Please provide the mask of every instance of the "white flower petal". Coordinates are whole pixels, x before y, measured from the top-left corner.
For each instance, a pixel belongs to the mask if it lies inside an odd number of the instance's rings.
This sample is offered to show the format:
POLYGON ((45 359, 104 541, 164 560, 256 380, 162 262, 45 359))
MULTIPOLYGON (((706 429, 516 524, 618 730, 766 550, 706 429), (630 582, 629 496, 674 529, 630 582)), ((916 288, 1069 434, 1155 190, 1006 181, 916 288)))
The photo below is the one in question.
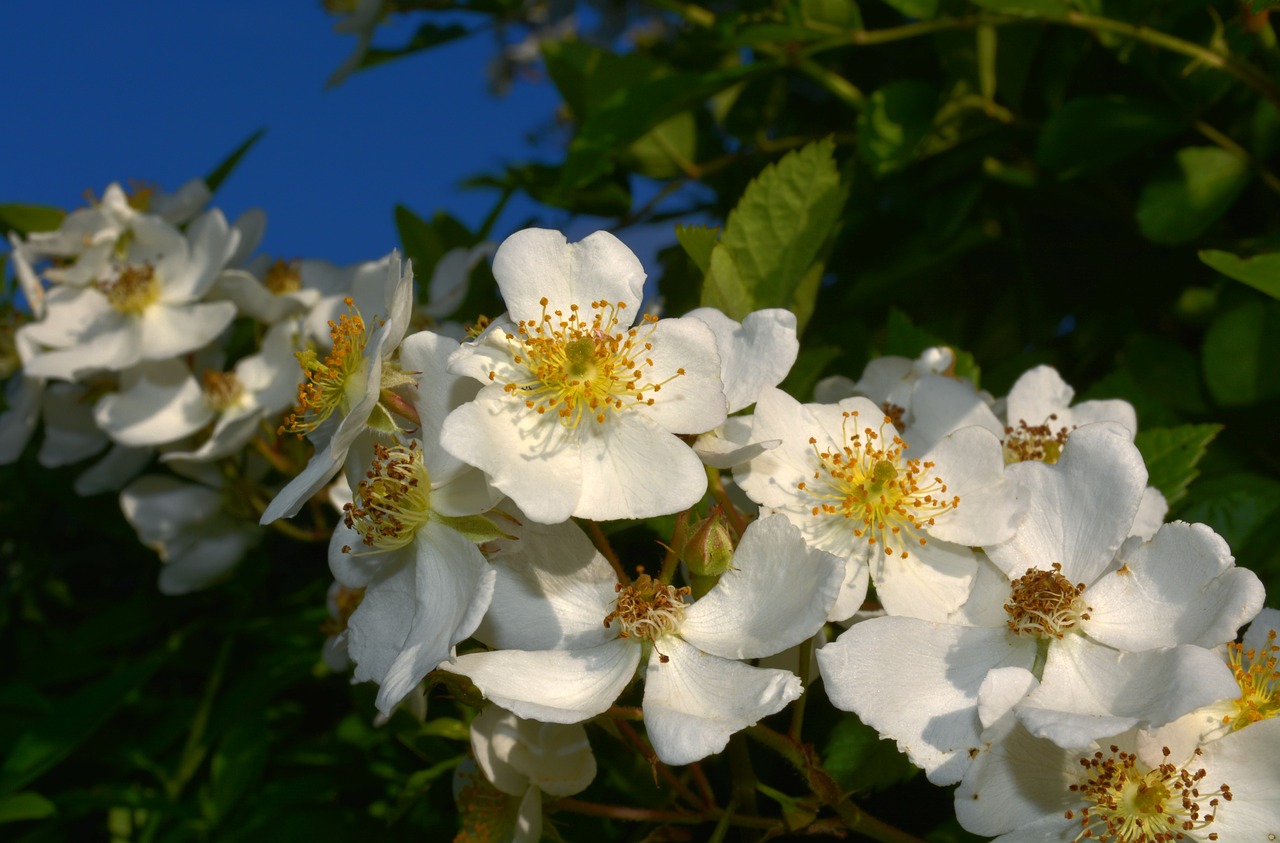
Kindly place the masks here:
POLYGON ((141 363, 122 375, 120 391, 106 394, 95 404, 94 417, 99 427, 118 443, 136 447, 168 443, 193 433, 210 422, 215 414, 204 396, 204 392, 183 361, 175 359, 141 363))
POLYGON ((171 304, 156 301, 138 319, 142 358, 150 360, 165 360, 211 343, 235 318, 235 306, 229 302, 183 303, 171 304))
POLYGON ((595 520, 648 517, 679 512, 692 506, 704 496, 707 485, 706 471, 696 454, 681 440, 644 416, 632 413, 623 413, 609 420, 597 430, 584 431, 580 438, 582 479, 581 495, 573 511, 573 516, 595 520))
POLYGON ((884 736, 896 740, 900 749, 927 772, 932 783, 949 784, 959 780, 970 761, 969 751, 981 746, 977 705, 979 689, 989 672, 999 667, 1031 667, 1035 656, 1035 641, 1014 637, 1004 628, 986 629, 953 626, 900 617, 883 617, 860 622, 817 652, 827 693, 837 708, 855 713, 884 736))
POLYGON ((796 336, 796 317, 792 312, 780 308, 761 310, 750 313, 738 324, 716 308, 695 308, 686 315, 703 321, 714 333, 721 364, 721 375, 730 413, 740 410, 756 402, 757 398, 766 387, 774 387, 784 379, 797 358, 800 345, 796 336))
POLYGON ((472 543, 452 529, 430 522, 420 527, 414 541, 414 564, 397 565, 371 580, 359 607, 348 622, 350 656, 356 663, 355 679, 371 679, 381 684, 376 703, 379 711, 386 715, 436 666, 450 657, 455 644, 471 636, 489 605, 495 574, 472 543))
POLYGON ((646 675, 643 707, 646 730, 658 758, 668 764, 688 764, 723 750, 731 735, 779 711, 803 692, 799 678, 788 671, 755 667, 706 653, 673 636, 659 641, 650 659, 646 675), (659 651, 669 659, 662 663, 659 651))
POLYGON ((696 434, 711 430, 726 420, 726 406, 720 374, 720 364, 714 336, 703 321, 688 318, 662 320, 648 327, 642 326, 638 329, 642 338, 653 347, 642 353, 653 365, 645 367, 643 383, 661 384, 661 390, 645 393, 655 402, 651 405, 625 409, 618 415, 629 415, 632 411, 641 413, 672 433, 696 434))
POLYGON ((911 549, 906 559, 899 553, 886 555, 878 548, 871 549, 872 557, 880 561, 872 565, 872 576, 876 585, 876 595, 889 613, 940 622, 945 620, 969 599, 979 566, 979 555, 968 547, 936 540, 911 549))
POLYGON ((1037 737, 1045 737, 1066 748, 1082 749, 1097 741, 1143 723, 1157 728, 1201 706, 1238 695, 1239 689, 1228 666, 1211 650, 1187 645, 1138 653, 1119 652, 1092 643, 1080 636, 1070 636, 1051 644, 1040 685, 1017 710, 1019 718, 1037 737))
POLYGON ((1163 526, 1149 544, 1133 538, 1123 546, 1117 560, 1123 565, 1088 587, 1084 595, 1090 607, 1090 617, 1080 627, 1091 638, 1115 648, 1134 651, 1187 643, 1211 648, 1234 639, 1239 629, 1260 611, 1266 593, 1254 572, 1236 567, 1226 542, 1206 525, 1177 522, 1163 526))
POLYGON ((1147 472, 1141 455, 1133 444, 1128 431, 1118 425, 1105 423, 1085 426, 1073 432, 1058 463, 1021 462, 1008 468, 1025 482, 1023 493, 1029 507, 1015 535, 1007 541, 984 548, 993 562, 1012 578, 1020 577, 1029 567, 1049 570, 1054 563, 1062 563, 1062 574, 1071 582, 1093 583, 1111 561, 1132 527, 1146 485, 1147 472))
POLYGON ((445 670, 467 676, 486 698, 521 717, 552 723, 572 723, 584 721, 607 710, 634 676, 642 649, 638 641, 616 639, 592 648, 572 650, 501 650, 463 655, 441 666, 445 670))
POLYGON ((924 528, 929 535, 953 543, 971 546, 985 546, 1012 538, 1026 508, 1019 483, 1004 470, 1003 450, 999 439, 988 430, 977 427, 965 427, 957 430, 943 438, 932 450, 919 458, 925 462, 933 462, 937 465, 926 477, 936 473, 947 485, 947 491, 940 495, 944 500, 957 495, 961 501, 957 507, 937 517, 936 524, 924 528))
POLYGON ((515 320, 540 319, 542 312, 541 298, 549 299, 548 310, 562 309, 567 312, 570 305, 576 303, 585 310, 591 302, 599 300, 624 304, 623 323, 638 318, 645 277, 643 266, 629 248, 609 232, 598 231, 576 243, 568 243, 564 235, 557 231, 542 229, 526 229, 512 234, 498 248, 493 261, 493 272, 509 311, 515 320))
POLYGON ((490 610, 475 636, 490 647, 541 650, 564 648, 579 649, 601 645, 617 636, 602 623, 613 608, 617 575, 578 526, 571 521, 549 526, 531 522, 513 529, 515 540, 499 539, 489 560, 499 573, 490 610))
POLYGON ((776 515, 749 524, 734 554, 733 565, 707 594, 686 609, 679 635, 700 650, 729 659, 748 659, 769 656, 810 638, 822 626, 844 580, 845 562, 836 556, 807 546, 798 530, 784 516, 776 515))

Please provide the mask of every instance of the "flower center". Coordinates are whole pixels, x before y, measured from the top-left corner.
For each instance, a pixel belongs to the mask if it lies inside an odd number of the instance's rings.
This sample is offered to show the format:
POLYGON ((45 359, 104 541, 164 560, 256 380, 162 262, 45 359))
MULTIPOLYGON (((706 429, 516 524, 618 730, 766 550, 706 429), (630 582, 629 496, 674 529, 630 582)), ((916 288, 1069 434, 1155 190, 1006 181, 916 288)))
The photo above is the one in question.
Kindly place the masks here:
POLYGON ((1268 633, 1266 646, 1260 652, 1252 649, 1244 652, 1243 645, 1233 642, 1228 644, 1229 652, 1228 659, 1241 691, 1241 697, 1235 701, 1236 715, 1223 718, 1223 724, 1229 724, 1234 732, 1248 725, 1280 715, 1280 670, 1278 666, 1280 650, 1275 629, 1268 633))
MULTIPOLYGON (((646 315, 643 320, 648 330, 621 327, 620 315, 625 303, 592 302, 592 318, 584 319, 577 304, 571 305, 567 317, 562 310, 547 312, 548 300, 543 297, 541 318, 522 321, 516 327, 517 334, 505 334, 514 362, 528 370, 526 378, 504 382, 505 392, 522 397, 526 407, 540 414, 555 412, 564 427, 576 428, 586 417, 603 424, 611 413, 633 406, 654 404, 654 396, 669 381, 684 374, 682 367, 670 379, 652 381, 651 335, 656 318, 646 315)), ((489 379, 497 381, 497 371, 489 371, 489 379)))
POLYGON ((1060 458, 1071 430, 1064 426, 1056 429, 1049 423, 1057 420, 1057 416, 1053 413, 1044 424, 1032 426, 1022 419, 1016 427, 1010 426, 1005 427, 1004 448, 1004 456, 1006 465, 1018 462, 1033 461, 1055 464, 1060 458))
MULTIPOLYGON (((407 447, 398 445, 390 447, 374 444, 375 455, 371 466, 355 491, 352 502, 344 506, 344 524, 361 535, 364 545, 375 548, 374 552, 398 549, 411 543, 418 529, 430 519, 430 477, 415 440, 407 447)), ((344 546, 344 552, 351 552, 350 546, 344 546)))
POLYGON ((1013 582, 1011 601, 1003 606, 1009 616, 1008 627, 1016 635, 1028 634, 1043 639, 1060 639, 1084 620, 1090 619, 1090 608, 1081 597, 1086 587, 1083 583, 1073 585, 1061 574, 1062 564, 1054 562, 1051 572, 1031 567, 1018 579, 1013 582))
MULTIPOLYGON (((1079 811, 1081 831, 1073 840, 1087 839, 1120 843, 1160 843, 1188 839, 1184 832, 1202 831, 1213 823, 1221 801, 1231 801, 1232 795, 1227 784, 1206 793, 1210 796, 1202 809, 1200 784, 1207 774, 1203 767, 1193 772, 1167 762, 1145 772, 1140 769, 1135 755, 1123 752, 1113 745, 1108 755, 1100 751, 1092 757, 1079 759, 1086 775, 1083 783, 1070 785, 1070 789, 1092 804, 1079 811)), ((1216 832, 1193 838, 1219 840, 1216 832)), ((1077 812, 1068 809, 1064 817, 1075 820, 1077 812)), ((1166 746, 1164 756, 1169 757, 1170 751, 1166 746)))
POLYGON ((282 259, 276 259, 268 268, 264 275, 263 284, 270 292, 276 295, 281 295, 297 291, 303 286, 300 271, 296 265, 286 262, 282 259))
POLYGON ((362 372, 363 351, 369 336, 364 322, 349 296, 345 301, 349 312, 340 316, 338 320, 329 322, 332 348, 322 362, 314 349, 295 352, 306 380, 298 386, 298 401, 293 411, 279 429, 279 433, 293 433, 300 437, 316 429, 336 410, 346 413, 363 392, 364 384, 358 375, 362 372))
POLYGON ((212 370, 205 370, 202 376, 202 386, 205 397, 211 407, 217 412, 224 412, 234 406, 244 394, 243 386, 236 376, 234 372, 220 372, 212 370))
POLYGON ((887 555, 892 555, 896 548, 906 559, 909 555, 906 546, 908 540, 926 544, 922 530, 934 524, 936 517, 957 508, 960 496, 945 497, 947 486, 940 477, 927 476, 936 464, 903 457, 907 446, 895 431, 885 443, 884 427, 893 428, 893 416, 885 415, 879 432, 868 427, 850 436, 844 429, 851 423, 857 424, 858 411, 844 413, 842 435, 848 444, 838 448, 819 449, 816 438, 809 438, 819 464, 811 481, 800 481, 796 486, 811 498, 811 514, 840 516, 855 524, 853 534, 873 545, 880 543, 887 555))
POLYGON ((153 267, 149 264, 126 266, 118 271, 114 280, 98 282, 98 288, 107 298, 110 305, 119 312, 130 314, 140 314, 159 298, 160 286, 153 267))
MULTIPOLYGON (((690 587, 677 588, 653 579, 642 572, 631 585, 615 584, 615 590, 618 595, 614 602, 615 608, 604 618, 604 627, 609 628, 617 622, 619 638, 635 638, 655 642, 662 636, 677 633, 683 619, 685 604, 683 598, 691 593, 690 587)), ((664 663, 668 661, 668 657, 660 653, 660 660, 664 663)))

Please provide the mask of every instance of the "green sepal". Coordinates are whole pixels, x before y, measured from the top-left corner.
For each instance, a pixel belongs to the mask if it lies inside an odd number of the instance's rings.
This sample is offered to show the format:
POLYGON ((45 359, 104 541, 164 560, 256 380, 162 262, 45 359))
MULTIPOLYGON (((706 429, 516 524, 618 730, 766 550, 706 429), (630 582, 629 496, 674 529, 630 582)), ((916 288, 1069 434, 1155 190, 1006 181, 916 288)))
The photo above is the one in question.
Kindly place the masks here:
POLYGON ((514 536, 499 529, 495 523, 484 515, 460 516, 445 516, 433 512, 433 520, 446 526, 461 534, 470 541, 477 544, 481 544, 501 538, 514 539, 514 536))

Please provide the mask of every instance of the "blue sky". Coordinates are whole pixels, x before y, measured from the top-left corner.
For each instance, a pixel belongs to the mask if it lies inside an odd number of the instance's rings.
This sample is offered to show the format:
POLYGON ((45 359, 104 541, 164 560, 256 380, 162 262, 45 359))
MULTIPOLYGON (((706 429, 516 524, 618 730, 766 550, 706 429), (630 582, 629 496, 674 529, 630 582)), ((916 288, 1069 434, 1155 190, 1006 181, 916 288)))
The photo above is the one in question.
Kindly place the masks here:
MULTIPOLYGON (((86 189, 99 194, 110 181, 142 180, 170 188, 206 172, 259 126, 268 131, 214 198, 229 217, 256 205, 269 215, 263 250, 288 258, 317 257, 341 263, 377 258, 398 244, 391 212, 397 201, 425 216, 444 209, 475 227, 497 199, 495 192, 461 190, 456 184, 467 176, 549 153, 532 147, 525 139, 552 117, 560 100, 549 82, 520 82, 508 96, 495 99, 486 89, 485 67, 495 48, 491 35, 481 35, 354 75, 337 88, 325 89, 324 82, 354 47, 354 38, 333 33, 334 19, 322 11, 318 0, 187 2, 132 0, 124 2, 6 4, 4 19, 8 37, 0 56, 0 77, 6 81, 6 122, 0 201, 79 207, 86 189)), ((568 228, 575 239, 596 226, 588 220, 569 225, 565 214, 516 201, 503 215, 495 234, 504 235, 539 213, 543 225, 568 228)), ((379 42, 393 45, 413 29, 405 26, 378 34, 379 42)))

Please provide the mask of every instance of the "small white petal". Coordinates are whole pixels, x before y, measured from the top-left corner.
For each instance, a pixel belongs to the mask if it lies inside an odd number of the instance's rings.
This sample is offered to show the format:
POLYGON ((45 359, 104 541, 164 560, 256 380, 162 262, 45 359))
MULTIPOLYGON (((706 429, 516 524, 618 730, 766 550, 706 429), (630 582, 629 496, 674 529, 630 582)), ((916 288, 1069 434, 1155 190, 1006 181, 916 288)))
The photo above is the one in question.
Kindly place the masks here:
POLYGON ((572 650, 543 650, 539 651, 505 650, 461 655, 440 668, 469 677, 486 698, 521 717, 552 723, 574 723, 583 721, 607 711, 633 677, 641 654, 641 645, 634 640, 617 639, 592 648, 572 650))
POLYGON ((807 546, 798 530, 783 516, 777 514, 749 524, 734 554, 732 566, 708 593, 686 610, 679 634, 702 651, 731 659, 750 659, 772 655, 809 638, 822 626, 844 580, 845 562, 831 554, 807 546))
POLYGON ((645 277, 643 266, 630 249, 609 232, 598 231, 576 243, 568 243, 564 235, 557 231, 542 229, 525 229, 510 236, 499 246, 493 261, 493 272, 509 311, 515 320, 540 319, 542 312, 541 297, 549 299, 548 312, 558 308, 567 312, 570 305, 575 303, 586 309, 591 302, 598 300, 624 304, 623 317, 638 318, 645 277))
POLYGON ((803 692, 799 678, 788 671, 755 667, 702 652, 677 638, 671 637, 658 642, 650 659, 646 675, 643 707, 646 730, 658 758, 668 764, 688 764, 723 750, 732 734, 754 724, 764 717, 779 711, 803 692), (669 660, 662 663, 661 655, 669 660))

